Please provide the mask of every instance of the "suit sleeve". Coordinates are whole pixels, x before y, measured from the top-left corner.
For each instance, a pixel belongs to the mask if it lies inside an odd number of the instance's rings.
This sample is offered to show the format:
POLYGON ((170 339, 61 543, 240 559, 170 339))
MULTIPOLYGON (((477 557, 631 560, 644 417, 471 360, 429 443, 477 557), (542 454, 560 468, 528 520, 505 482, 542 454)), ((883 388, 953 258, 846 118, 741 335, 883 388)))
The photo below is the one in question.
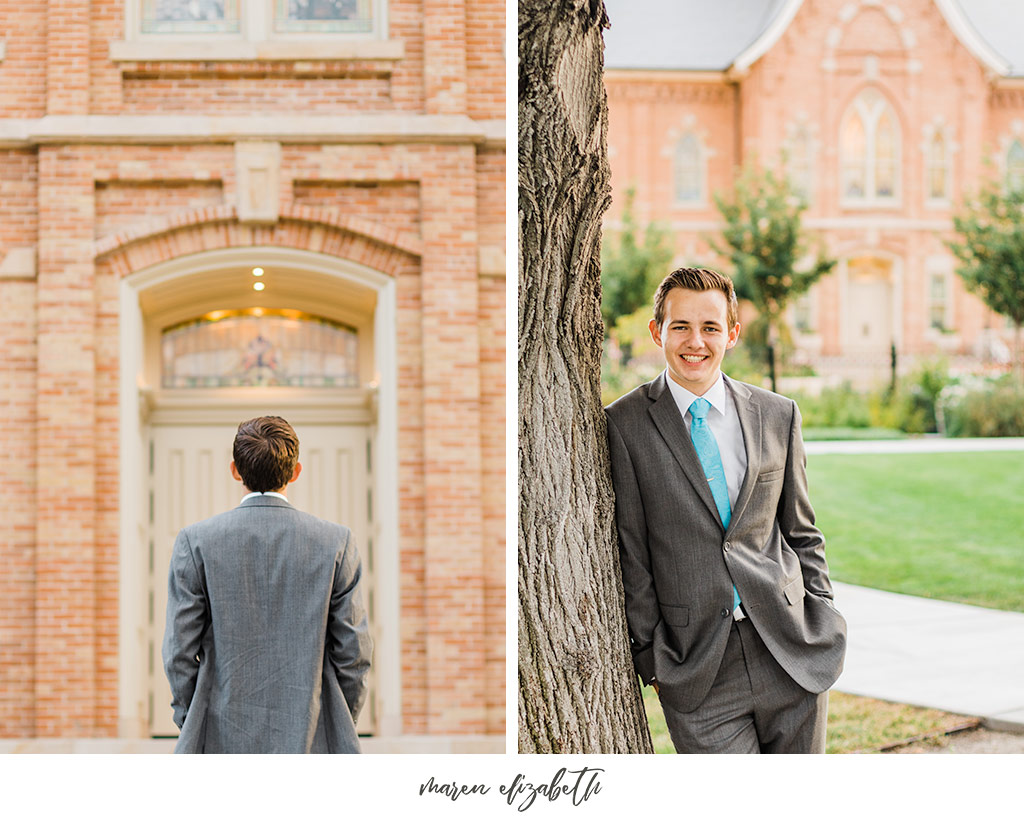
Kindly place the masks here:
POLYGON ((788 546, 796 552, 800 561, 805 589, 811 593, 831 601, 833 597, 825 555, 825 538, 815 524, 815 516, 809 497, 806 470, 806 456, 802 437, 800 412, 794 401, 784 482, 777 515, 782 535, 788 546))
POLYGON ((607 423, 612 480, 615 494, 615 508, 626 615, 634 667, 646 685, 654 680, 654 660, 653 641, 655 628, 662 618, 653 581, 647 537, 647 527, 643 504, 630 453, 612 418, 608 414, 607 423))
POLYGON ((173 720, 180 729, 183 725, 195 692, 200 664, 199 660, 202 638, 208 623, 208 600, 185 530, 181 530, 177 535, 173 549, 169 572, 166 623, 162 651, 163 660, 172 695, 173 720))
POLYGON ((327 631, 328 656, 354 722, 357 718, 366 698, 368 674, 372 649, 372 643, 369 633, 367 615, 363 604, 361 586, 361 564, 352 533, 348 532, 346 546, 336 565, 333 591, 331 597, 327 631))

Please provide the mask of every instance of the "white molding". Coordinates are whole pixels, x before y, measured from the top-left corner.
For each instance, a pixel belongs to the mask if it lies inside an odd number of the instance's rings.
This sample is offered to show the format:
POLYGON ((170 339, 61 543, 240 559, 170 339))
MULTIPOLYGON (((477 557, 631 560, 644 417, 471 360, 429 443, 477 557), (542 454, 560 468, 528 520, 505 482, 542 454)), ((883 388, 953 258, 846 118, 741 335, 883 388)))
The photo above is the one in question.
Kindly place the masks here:
POLYGON ((115 63, 138 62, 205 62, 351 60, 399 61, 405 58, 405 43, 401 40, 294 40, 277 41, 267 40, 255 41, 226 39, 218 36, 207 40, 167 40, 133 39, 110 42, 109 59, 115 63))
POLYGON ((49 144, 160 144, 221 143, 247 139, 271 140, 293 143, 362 143, 505 144, 505 121, 494 119, 478 121, 463 115, 418 115, 402 113, 383 114, 282 116, 52 115, 34 119, 0 118, 0 148, 17 148, 49 144))
MULTIPOLYGON (((148 615, 145 596, 138 584, 148 572, 147 554, 138 552, 140 534, 145 534, 146 524, 138 521, 146 506, 143 494, 146 451, 142 416, 153 400, 169 402, 154 407, 154 416, 179 417, 196 405, 186 392, 151 392, 144 387, 145 320, 139 300, 149 289, 225 266, 277 265, 308 275, 319 275, 370 288, 377 294, 374 315, 375 378, 370 385, 362 389, 328 393, 318 406, 301 414, 333 422, 353 416, 366 420, 376 410, 376 422, 372 423, 375 572, 375 597, 377 641, 374 665, 377 676, 377 735, 395 736, 402 733, 402 713, 398 485, 397 354, 395 350, 396 290, 392 277, 365 266, 320 253, 271 247, 245 247, 190 255, 144 268, 122 280, 120 288, 120 416, 119 663, 119 736, 131 738, 148 735, 147 706, 148 684, 146 642, 148 615), (331 410, 330 401, 342 402, 331 410)), ((245 400, 245 392, 210 393, 215 414, 245 400)))
POLYGON ((802 4, 803 0, 786 0, 785 4, 762 34, 735 59, 729 70, 730 74, 742 75, 779 40, 792 21, 802 4))
POLYGON ((999 55, 981 36, 963 13, 957 0, 935 0, 935 4, 957 38, 965 48, 991 72, 1003 76, 1008 75, 1011 69, 1011 64, 999 55))

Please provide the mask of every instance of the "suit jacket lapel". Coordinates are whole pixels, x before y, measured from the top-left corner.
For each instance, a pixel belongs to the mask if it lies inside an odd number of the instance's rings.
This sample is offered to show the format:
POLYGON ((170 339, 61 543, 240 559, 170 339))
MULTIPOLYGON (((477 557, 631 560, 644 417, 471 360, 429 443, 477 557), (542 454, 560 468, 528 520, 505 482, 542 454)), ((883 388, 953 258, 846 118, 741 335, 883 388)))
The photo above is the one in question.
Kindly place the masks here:
POLYGON ((650 415, 673 455, 683 470, 695 491, 716 519, 721 520, 705 475, 678 407, 666 383, 668 379, 664 372, 648 387, 648 396, 654 402, 649 409, 650 415))
POLYGON ((742 517, 743 512, 749 501, 760 470, 762 434, 762 415, 760 405, 749 390, 724 375, 725 384, 733 399, 743 436, 747 462, 745 474, 730 520, 730 528, 727 533, 731 532, 742 517))

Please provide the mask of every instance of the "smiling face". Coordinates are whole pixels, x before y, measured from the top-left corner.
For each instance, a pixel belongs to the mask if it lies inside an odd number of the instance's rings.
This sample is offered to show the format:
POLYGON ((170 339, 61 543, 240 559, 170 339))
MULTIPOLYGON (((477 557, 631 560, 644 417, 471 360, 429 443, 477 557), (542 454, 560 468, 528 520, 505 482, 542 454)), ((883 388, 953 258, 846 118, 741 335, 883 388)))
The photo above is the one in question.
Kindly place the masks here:
POLYGON ((716 382, 725 352, 736 344, 740 329, 740 323, 728 328, 728 300, 720 290, 697 291, 683 288, 673 288, 665 298, 663 322, 660 329, 653 318, 648 324, 653 340, 663 351, 670 378, 697 396, 701 396, 716 382))

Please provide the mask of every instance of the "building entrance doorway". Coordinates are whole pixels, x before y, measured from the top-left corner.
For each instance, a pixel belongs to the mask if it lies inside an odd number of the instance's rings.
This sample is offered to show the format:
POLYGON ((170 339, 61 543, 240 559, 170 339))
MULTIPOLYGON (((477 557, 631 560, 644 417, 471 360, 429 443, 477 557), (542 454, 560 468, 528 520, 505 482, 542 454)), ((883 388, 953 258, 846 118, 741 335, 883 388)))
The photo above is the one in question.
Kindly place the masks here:
POLYGON ((853 356, 872 357, 887 355, 894 339, 893 319, 893 289, 890 262, 881 258, 867 256, 850 259, 848 263, 846 330, 845 350, 853 356))
POLYGON ((237 506, 245 491, 230 475, 231 447, 239 422, 261 415, 281 415, 296 429, 303 472, 288 490, 289 501, 300 510, 351 527, 362 559, 365 600, 375 649, 368 694, 358 725, 359 734, 392 736, 401 732, 398 622, 397 453, 394 282, 386 275, 321 254, 271 248, 221 250, 157 265, 125 278, 121 298, 121 591, 120 680, 122 736, 176 736, 161 653, 166 616, 167 576, 174 539, 183 526, 237 506), (267 283, 265 290, 253 290, 253 282, 267 283))

